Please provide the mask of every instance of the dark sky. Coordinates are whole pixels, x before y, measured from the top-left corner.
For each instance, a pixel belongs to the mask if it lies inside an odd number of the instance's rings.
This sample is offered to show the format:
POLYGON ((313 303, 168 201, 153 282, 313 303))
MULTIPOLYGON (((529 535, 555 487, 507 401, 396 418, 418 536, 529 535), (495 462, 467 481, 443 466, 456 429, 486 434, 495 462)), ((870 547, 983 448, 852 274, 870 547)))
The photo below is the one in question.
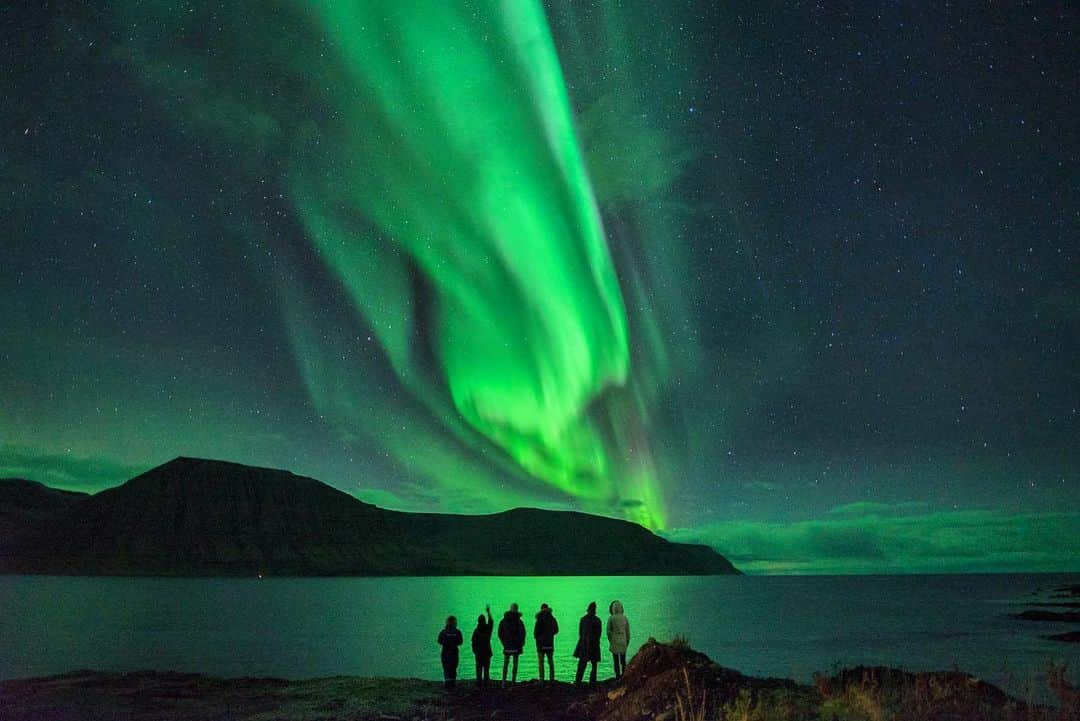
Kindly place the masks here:
POLYGON ((1076 12, 1054 3, 1003 7, 931 3, 790 4, 780 8, 755 3, 523 2, 509 10, 461 0, 417 10, 386 3, 137 6, 111 12, 63 3, 0 10, 5 121, 0 142, 0 398, 0 472, 70 488, 101 489, 179 454, 215 457, 306 473, 383 506, 480 513, 522 504, 577 508, 632 518, 679 538, 710 542, 751 571, 1078 570, 1080 527, 1080 221, 1076 12))

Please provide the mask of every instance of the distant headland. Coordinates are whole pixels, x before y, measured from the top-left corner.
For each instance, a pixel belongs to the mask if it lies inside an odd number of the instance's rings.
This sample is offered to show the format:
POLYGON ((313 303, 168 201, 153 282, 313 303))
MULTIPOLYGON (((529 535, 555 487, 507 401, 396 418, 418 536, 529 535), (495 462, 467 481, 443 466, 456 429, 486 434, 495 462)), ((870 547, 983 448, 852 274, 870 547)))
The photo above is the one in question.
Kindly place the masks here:
POLYGON ((338 575, 392 576, 409 575, 709 575, 741 573, 725 558, 707 546, 672 543, 631 522, 581 513, 520 508, 489 515, 456 515, 396 512, 368 504, 314 479, 279 470, 253 467, 229 462, 181 457, 134 477, 122 485, 91 495, 61 491, 20 479, 0 479, 0 573, 175 576, 338 575))

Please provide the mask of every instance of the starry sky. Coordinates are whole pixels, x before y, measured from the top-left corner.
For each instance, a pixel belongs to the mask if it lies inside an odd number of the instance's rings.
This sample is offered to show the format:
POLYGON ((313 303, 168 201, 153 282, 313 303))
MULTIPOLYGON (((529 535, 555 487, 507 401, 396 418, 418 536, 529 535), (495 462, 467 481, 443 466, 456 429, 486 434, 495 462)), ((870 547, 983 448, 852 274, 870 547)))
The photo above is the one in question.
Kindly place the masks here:
POLYGON ((710 543, 746 571, 783 573, 1080 570, 1080 214, 1076 10, 1048 2, 1006 7, 932 3, 785 4, 593 0, 215 3, 209 1, 123 3, 107 10, 64 2, 1 9, 4 119, 0 134, 0 473, 95 492, 181 454, 293 469, 391 509, 476 513, 528 505, 626 517, 678 540, 710 543))

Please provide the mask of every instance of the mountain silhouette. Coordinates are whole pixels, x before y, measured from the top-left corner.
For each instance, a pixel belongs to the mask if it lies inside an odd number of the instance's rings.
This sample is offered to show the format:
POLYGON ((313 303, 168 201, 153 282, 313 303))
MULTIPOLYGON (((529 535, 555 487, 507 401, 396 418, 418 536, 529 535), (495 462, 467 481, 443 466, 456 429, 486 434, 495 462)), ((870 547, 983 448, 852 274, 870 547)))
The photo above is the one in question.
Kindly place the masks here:
POLYGON ((82 499, 88 498, 88 494, 54 489, 37 482, 20 479, 0 479, 0 539, 14 536, 27 531, 44 523, 49 519, 63 512, 82 499))
POLYGON ((530 575, 719 574, 739 573, 725 558, 708 547, 672 543, 633 523, 581 513, 520 508, 490 515, 459 515, 395 512, 376 507, 314 479, 282 471, 220 461, 180 457, 148 471, 119 486, 92 495, 65 493, 32 482, 10 479, 0 483, 0 573, 203 576, 230 575, 530 575))

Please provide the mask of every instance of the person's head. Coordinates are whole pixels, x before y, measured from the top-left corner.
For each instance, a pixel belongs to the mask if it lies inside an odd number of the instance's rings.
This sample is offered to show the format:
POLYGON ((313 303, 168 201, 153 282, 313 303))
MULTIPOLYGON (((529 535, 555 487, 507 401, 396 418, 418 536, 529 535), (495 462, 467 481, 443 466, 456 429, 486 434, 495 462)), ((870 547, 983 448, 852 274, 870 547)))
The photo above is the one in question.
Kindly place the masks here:
POLYGON ((455 616, 452 615, 447 617, 446 622, 446 628, 452 628, 456 627, 457 621, 455 616))
POLYGON ((620 601, 615 600, 610 603, 609 609, 609 614, 614 615, 623 613, 623 607, 620 601))
POLYGON ((591 615, 595 615, 597 606, 595 601, 590 602, 587 608, 587 613, 591 615))
POLYGON ((550 612, 550 608, 548 604, 544 603, 542 603, 540 607, 540 609, 541 613, 550 612))
POLYGON ((518 604, 516 603, 511 603, 509 609, 511 613, 517 613, 518 611, 518 604))
POLYGON ((477 625, 481 626, 485 624, 485 617, 482 613, 478 618, 477 625))

